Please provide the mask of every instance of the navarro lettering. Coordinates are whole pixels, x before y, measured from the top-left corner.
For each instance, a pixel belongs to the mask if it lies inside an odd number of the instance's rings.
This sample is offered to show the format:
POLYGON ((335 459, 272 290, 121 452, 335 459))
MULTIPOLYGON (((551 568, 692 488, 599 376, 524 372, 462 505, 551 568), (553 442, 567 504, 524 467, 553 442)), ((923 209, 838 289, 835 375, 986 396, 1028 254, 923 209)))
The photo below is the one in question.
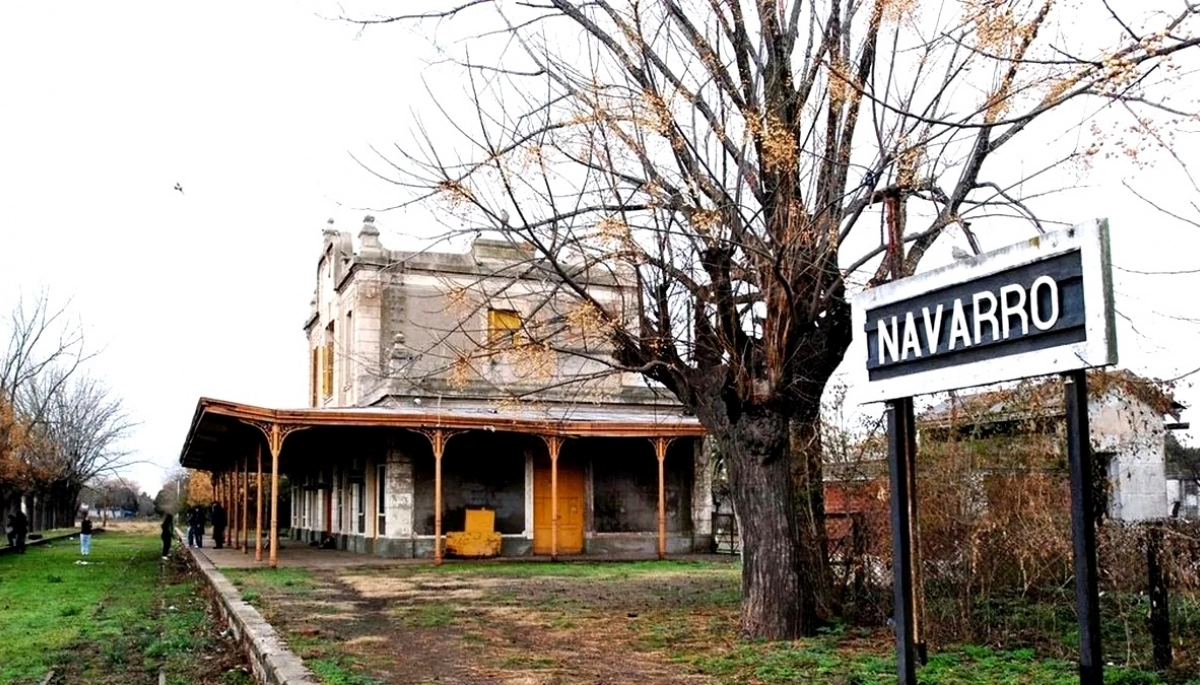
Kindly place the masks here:
POLYGON ((866 313, 866 326, 869 378, 877 380, 1073 343, 1086 339, 1081 254, 1074 251, 870 309, 866 313))
POLYGON ((974 293, 969 300, 970 310, 964 307, 963 298, 954 298, 949 313, 945 304, 939 302, 932 312, 929 305, 921 308, 919 325, 913 311, 907 311, 902 319, 896 315, 877 321, 877 358, 880 365, 914 358, 981 344, 986 341, 1007 340, 1015 334, 1028 335, 1031 325, 1039 331, 1048 331, 1058 322, 1060 315, 1059 287, 1054 278, 1044 275, 1034 280, 1028 290, 1019 283, 1004 285, 996 292, 986 290, 974 293), (946 340, 942 339, 943 318, 950 316, 949 334, 946 340), (923 329, 925 345, 919 340, 923 329))

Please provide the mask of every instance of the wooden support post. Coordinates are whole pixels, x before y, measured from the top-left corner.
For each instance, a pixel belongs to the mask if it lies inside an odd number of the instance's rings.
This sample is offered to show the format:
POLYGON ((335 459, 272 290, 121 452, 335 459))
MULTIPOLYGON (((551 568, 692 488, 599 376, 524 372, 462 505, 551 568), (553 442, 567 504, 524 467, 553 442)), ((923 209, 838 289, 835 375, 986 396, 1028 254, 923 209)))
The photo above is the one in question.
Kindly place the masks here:
POLYGON ((1079 370, 1066 373, 1064 383, 1067 430, 1067 453, 1070 471, 1072 522, 1077 603, 1080 643, 1079 676, 1082 685, 1103 685, 1103 665, 1101 649, 1100 614, 1093 501, 1093 493, 1086 371, 1079 370))
POLYGON ((242 506, 241 529, 242 536, 241 545, 243 554, 248 554, 249 550, 248 523, 249 487, 249 483, 248 456, 244 456, 242 464, 242 506))
MULTIPOLYGON (((225 472, 221 470, 216 476, 216 502, 226 511, 228 511, 227 506, 226 495, 225 472)), ((215 526, 212 530, 213 547, 216 548, 218 541, 215 526)), ((223 544, 223 540, 219 543, 223 544)))
POLYGON ((263 491, 262 452, 262 445, 258 442, 257 449, 256 502, 255 552, 255 560, 260 563, 263 557, 262 542, 262 529, 263 507, 262 495, 263 491))
POLYGON ((226 522, 224 527, 222 545, 225 547, 233 548, 231 532, 234 526, 234 521, 232 518, 236 509, 233 487, 233 468, 225 473, 223 480, 223 486, 226 501, 225 504, 226 522))
POLYGON ((234 507, 234 514, 232 522, 232 547, 236 550, 241 548, 241 542, 240 527, 242 506, 241 505, 241 471, 240 464, 235 462, 232 477, 232 492, 234 507))
POLYGON ((558 553, 559 515, 558 486, 558 473, 557 464, 560 453, 562 438, 557 436, 550 436, 545 438, 548 448, 551 464, 551 561, 557 561, 558 553))
POLYGON ((658 437, 653 439, 658 468, 658 496, 657 519, 657 553, 658 559, 662 560, 666 558, 666 507, 665 484, 665 459, 668 445, 670 441, 665 438, 658 437))
MULTIPOLYGON (((448 440, 461 431, 438 428, 432 429, 417 429, 417 431, 425 435, 431 442, 435 464, 434 539, 434 564, 439 566, 442 562, 442 507, 442 460, 448 440)), ((376 521, 374 525, 377 535, 378 525, 378 514, 376 510, 376 521)))
POLYGON ((272 423, 268 437, 272 460, 271 479, 271 509, 270 532, 269 566, 276 569, 278 562, 278 510, 279 488, 279 459, 283 438, 278 423, 272 423))
POLYGON ((444 455, 446 437, 442 429, 435 429, 431 437, 435 462, 435 494, 434 531, 435 541, 434 557, 435 565, 440 565, 442 561, 442 517, 443 513, 442 482, 442 459, 444 455))
POLYGON ((236 463, 234 463, 231 468, 226 477, 226 492, 227 496, 226 519, 226 524, 223 545, 231 549, 236 549, 237 500, 236 493, 236 463))
POLYGON ((223 530, 220 543, 222 547, 228 546, 228 539, 229 517, 232 511, 232 504, 229 492, 229 472, 223 471, 221 477, 221 504, 226 516, 226 523, 223 530))

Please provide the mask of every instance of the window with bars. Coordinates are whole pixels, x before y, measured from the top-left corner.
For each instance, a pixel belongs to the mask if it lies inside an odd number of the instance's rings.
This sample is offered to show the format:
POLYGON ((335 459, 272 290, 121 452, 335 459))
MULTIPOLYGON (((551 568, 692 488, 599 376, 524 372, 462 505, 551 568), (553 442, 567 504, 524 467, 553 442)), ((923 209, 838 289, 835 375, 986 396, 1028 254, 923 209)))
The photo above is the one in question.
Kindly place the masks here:
POLYGON ((377 523, 377 535, 386 535, 386 463, 381 463, 377 465, 376 484, 376 501, 377 523))
POLYGON ((335 465, 332 481, 332 495, 334 498, 333 505, 335 520, 335 531, 339 533, 344 533, 343 501, 342 482, 341 472, 335 465))
POLYGON ((356 520, 355 527, 357 534, 365 534, 365 490, 364 483, 360 482, 355 482, 352 487, 355 509, 355 514, 356 520))

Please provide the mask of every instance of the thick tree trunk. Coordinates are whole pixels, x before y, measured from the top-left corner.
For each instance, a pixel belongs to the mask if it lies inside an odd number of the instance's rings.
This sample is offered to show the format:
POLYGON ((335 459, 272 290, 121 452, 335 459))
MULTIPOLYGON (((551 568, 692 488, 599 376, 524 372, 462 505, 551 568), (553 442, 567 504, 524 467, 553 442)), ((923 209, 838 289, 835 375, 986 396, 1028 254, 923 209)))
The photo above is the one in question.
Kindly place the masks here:
POLYGON ((756 409, 727 424, 728 434, 714 436, 725 456, 743 550, 742 597, 739 634, 743 637, 776 640, 794 638, 813 629, 813 616, 804 614, 800 560, 788 442, 788 417, 776 411, 756 409))
POLYGON ((802 628, 805 634, 812 634, 818 626, 831 618, 834 613, 831 590, 832 580, 825 523, 823 464, 824 455, 819 411, 807 411, 791 421, 790 439, 792 478, 795 490, 800 562, 803 578, 801 600, 803 615, 812 619, 802 628))

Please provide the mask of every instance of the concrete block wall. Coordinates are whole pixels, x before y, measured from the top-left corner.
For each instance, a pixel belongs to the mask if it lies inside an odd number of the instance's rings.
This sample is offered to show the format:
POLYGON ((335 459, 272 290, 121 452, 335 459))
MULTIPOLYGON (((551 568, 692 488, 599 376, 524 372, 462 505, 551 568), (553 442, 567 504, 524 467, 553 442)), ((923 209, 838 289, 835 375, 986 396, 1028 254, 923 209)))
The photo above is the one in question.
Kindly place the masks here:
POLYGON ((1144 403, 1131 400, 1114 389, 1089 403, 1089 422, 1093 452, 1109 454, 1110 516, 1115 520, 1134 522, 1159 519, 1168 515, 1165 463, 1165 428, 1162 417, 1144 403))

